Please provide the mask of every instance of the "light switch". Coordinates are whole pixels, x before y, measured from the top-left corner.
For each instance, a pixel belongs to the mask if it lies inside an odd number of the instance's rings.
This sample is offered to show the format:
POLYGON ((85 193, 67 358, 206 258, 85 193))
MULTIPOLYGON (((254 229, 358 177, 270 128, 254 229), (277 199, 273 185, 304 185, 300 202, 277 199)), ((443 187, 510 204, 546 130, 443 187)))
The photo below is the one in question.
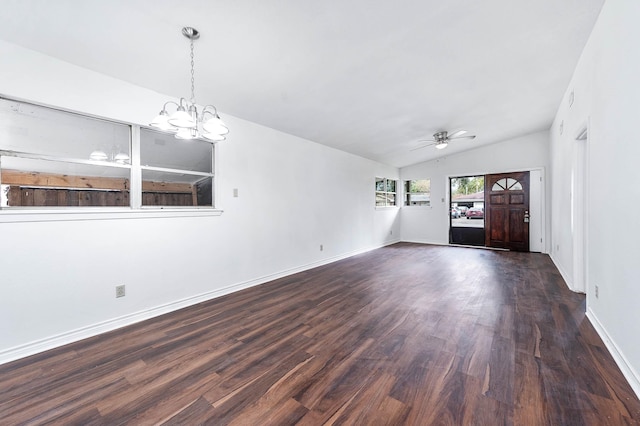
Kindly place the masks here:
POLYGON ((238 197, 238 188, 234 188, 233 191, 233 197, 236 198, 238 197))

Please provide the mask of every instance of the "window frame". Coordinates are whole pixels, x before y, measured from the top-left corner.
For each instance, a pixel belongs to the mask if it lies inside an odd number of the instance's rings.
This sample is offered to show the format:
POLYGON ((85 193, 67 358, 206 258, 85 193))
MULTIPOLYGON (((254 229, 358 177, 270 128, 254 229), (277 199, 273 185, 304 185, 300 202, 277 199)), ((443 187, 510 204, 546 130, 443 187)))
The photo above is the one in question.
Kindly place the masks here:
MULTIPOLYGON (((203 178, 210 178, 212 181, 211 206, 187 206, 165 205, 145 205, 143 201, 144 191, 144 186, 140 192, 139 208, 144 209, 198 209, 215 209, 216 201, 215 194, 217 193, 215 185, 217 181, 215 177, 217 154, 217 144, 204 139, 196 139, 194 142, 211 144, 211 172, 205 172, 173 168, 169 167, 159 166, 142 165, 142 138, 141 134, 143 129, 155 133, 163 135, 171 135, 171 133, 163 132, 151 127, 139 127, 138 131, 139 135, 137 142, 138 153, 137 162, 139 164, 140 178, 140 183, 142 187, 144 183, 142 176, 145 171, 165 173, 169 175, 174 174, 181 174, 193 176, 199 176, 203 178)), ((177 143, 180 143, 180 140, 176 139, 177 143)))
POLYGON ((198 142, 211 143, 212 147, 211 174, 178 169, 167 169, 167 171, 197 175, 206 175, 212 179, 211 206, 142 206, 142 167, 140 163, 140 140, 141 128, 156 132, 154 128, 102 117, 80 112, 49 106, 26 100, 18 99, 0 94, 0 99, 4 101, 20 103, 95 120, 127 126, 129 130, 129 146, 130 162, 126 164, 86 159, 72 158, 46 154, 40 154, 0 148, 0 178, 2 171, 2 157, 13 157, 60 162, 64 163, 129 169, 129 206, 0 206, 0 223, 25 222, 119 219, 206 216, 218 216, 222 214, 217 188, 218 152, 218 144, 198 138, 198 142))
POLYGON ((431 191, 427 192, 411 192, 410 189, 411 182, 420 181, 429 181, 429 189, 431 185, 431 178, 425 178, 423 179, 412 179, 404 180, 403 189, 404 193, 403 194, 403 207, 418 208, 431 208, 431 191), (421 204, 417 205, 413 204, 410 204, 410 195, 420 195, 422 194, 427 194, 429 197, 428 204, 421 204))
POLYGON ((376 209, 397 208, 398 206, 398 179, 394 179, 379 177, 375 177, 375 183, 374 188, 375 192, 374 205, 376 209), (385 201, 385 205, 378 205, 378 196, 382 196, 385 201), (382 185, 385 191, 378 191, 378 182, 382 182, 382 185), (393 182, 394 187, 394 191, 389 191, 389 182, 393 182), (393 194, 393 204, 388 204, 389 196, 393 194))

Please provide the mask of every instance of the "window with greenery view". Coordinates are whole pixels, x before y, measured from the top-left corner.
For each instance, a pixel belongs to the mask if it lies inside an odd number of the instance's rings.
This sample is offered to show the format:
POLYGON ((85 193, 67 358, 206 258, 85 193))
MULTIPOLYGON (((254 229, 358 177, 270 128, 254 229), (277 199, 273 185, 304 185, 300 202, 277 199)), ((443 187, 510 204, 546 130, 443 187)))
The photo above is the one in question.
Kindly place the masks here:
POLYGON ((419 180, 408 180, 404 181, 405 199, 404 206, 430 206, 430 179, 421 179, 419 180))
POLYGON ((468 195, 472 194, 483 193, 484 189, 484 176, 473 176, 452 178, 451 180, 452 188, 451 186, 452 195, 468 195))
POLYGON ((396 200, 396 185, 398 181, 384 178, 376 178, 375 186, 376 198, 376 207, 384 207, 395 206, 397 205, 396 200))

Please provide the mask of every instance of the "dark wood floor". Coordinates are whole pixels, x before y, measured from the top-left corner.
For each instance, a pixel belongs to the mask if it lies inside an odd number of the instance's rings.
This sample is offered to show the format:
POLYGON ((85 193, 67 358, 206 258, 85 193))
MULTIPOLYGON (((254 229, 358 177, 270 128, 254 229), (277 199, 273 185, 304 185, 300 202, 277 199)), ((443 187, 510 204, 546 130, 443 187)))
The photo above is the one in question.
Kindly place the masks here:
POLYGON ((585 316, 585 297, 569 292, 549 258, 544 255, 401 243, 227 296, 110 333, 0 366, 0 424, 162 424, 309 425, 334 424, 384 425, 626 425, 640 422, 640 404, 585 316))

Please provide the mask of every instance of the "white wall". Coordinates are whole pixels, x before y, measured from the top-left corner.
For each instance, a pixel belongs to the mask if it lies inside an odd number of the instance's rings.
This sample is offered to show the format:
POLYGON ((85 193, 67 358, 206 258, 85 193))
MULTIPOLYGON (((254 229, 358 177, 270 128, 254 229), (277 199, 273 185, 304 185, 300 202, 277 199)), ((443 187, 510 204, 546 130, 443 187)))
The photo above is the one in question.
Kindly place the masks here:
MULTIPOLYGON (((399 209, 374 210, 374 181, 376 176, 398 178, 398 169, 384 165, 229 116, 223 116, 231 130, 228 140, 218 145, 219 192, 224 213, 220 216, 202 216, 139 218, 127 213, 95 220, 76 220, 74 215, 62 221, 7 222, 7 215, 0 212, 0 363, 146 318, 241 288, 390 243, 400 235, 399 209), (127 292, 126 298, 116 299, 114 286, 125 283, 127 292), (234 187, 238 189, 239 198, 232 197, 234 187)), ((147 124, 169 97, 0 41, 0 94, 7 96, 137 124, 147 124)))
POLYGON ((574 278, 573 236, 571 222, 571 179, 576 151, 575 137, 578 131, 587 124, 589 132, 587 155, 586 264, 587 314, 600 333, 636 392, 640 396, 640 310, 637 305, 640 300, 640 246, 637 240, 639 233, 634 212, 640 211, 640 191, 638 167, 640 160, 639 130, 640 114, 640 2, 628 0, 607 0, 603 8, 564 97, 552 127, 553 259, 570 281, 574 278), (595 285, 599 286, 599 297, 595 296, 595 285), (568 105, 573 91, 574 104, 568 105))
MULTIPOLYGON (((546 170, 549 165, 549 131, 543 131, 502 142, 484 146, 465 152, 402 168, 401 180, 422 179, 431 179, 431 206, 426 208, 422 207, 405 207, 401 208, 402 232, 402 240, 408 241, 438 244, 448 244, 449 223, 447 194, 449 177, 474 175, 536 169, 546 170)), ((531 220, 544 219, 531 217, 531 220)))

